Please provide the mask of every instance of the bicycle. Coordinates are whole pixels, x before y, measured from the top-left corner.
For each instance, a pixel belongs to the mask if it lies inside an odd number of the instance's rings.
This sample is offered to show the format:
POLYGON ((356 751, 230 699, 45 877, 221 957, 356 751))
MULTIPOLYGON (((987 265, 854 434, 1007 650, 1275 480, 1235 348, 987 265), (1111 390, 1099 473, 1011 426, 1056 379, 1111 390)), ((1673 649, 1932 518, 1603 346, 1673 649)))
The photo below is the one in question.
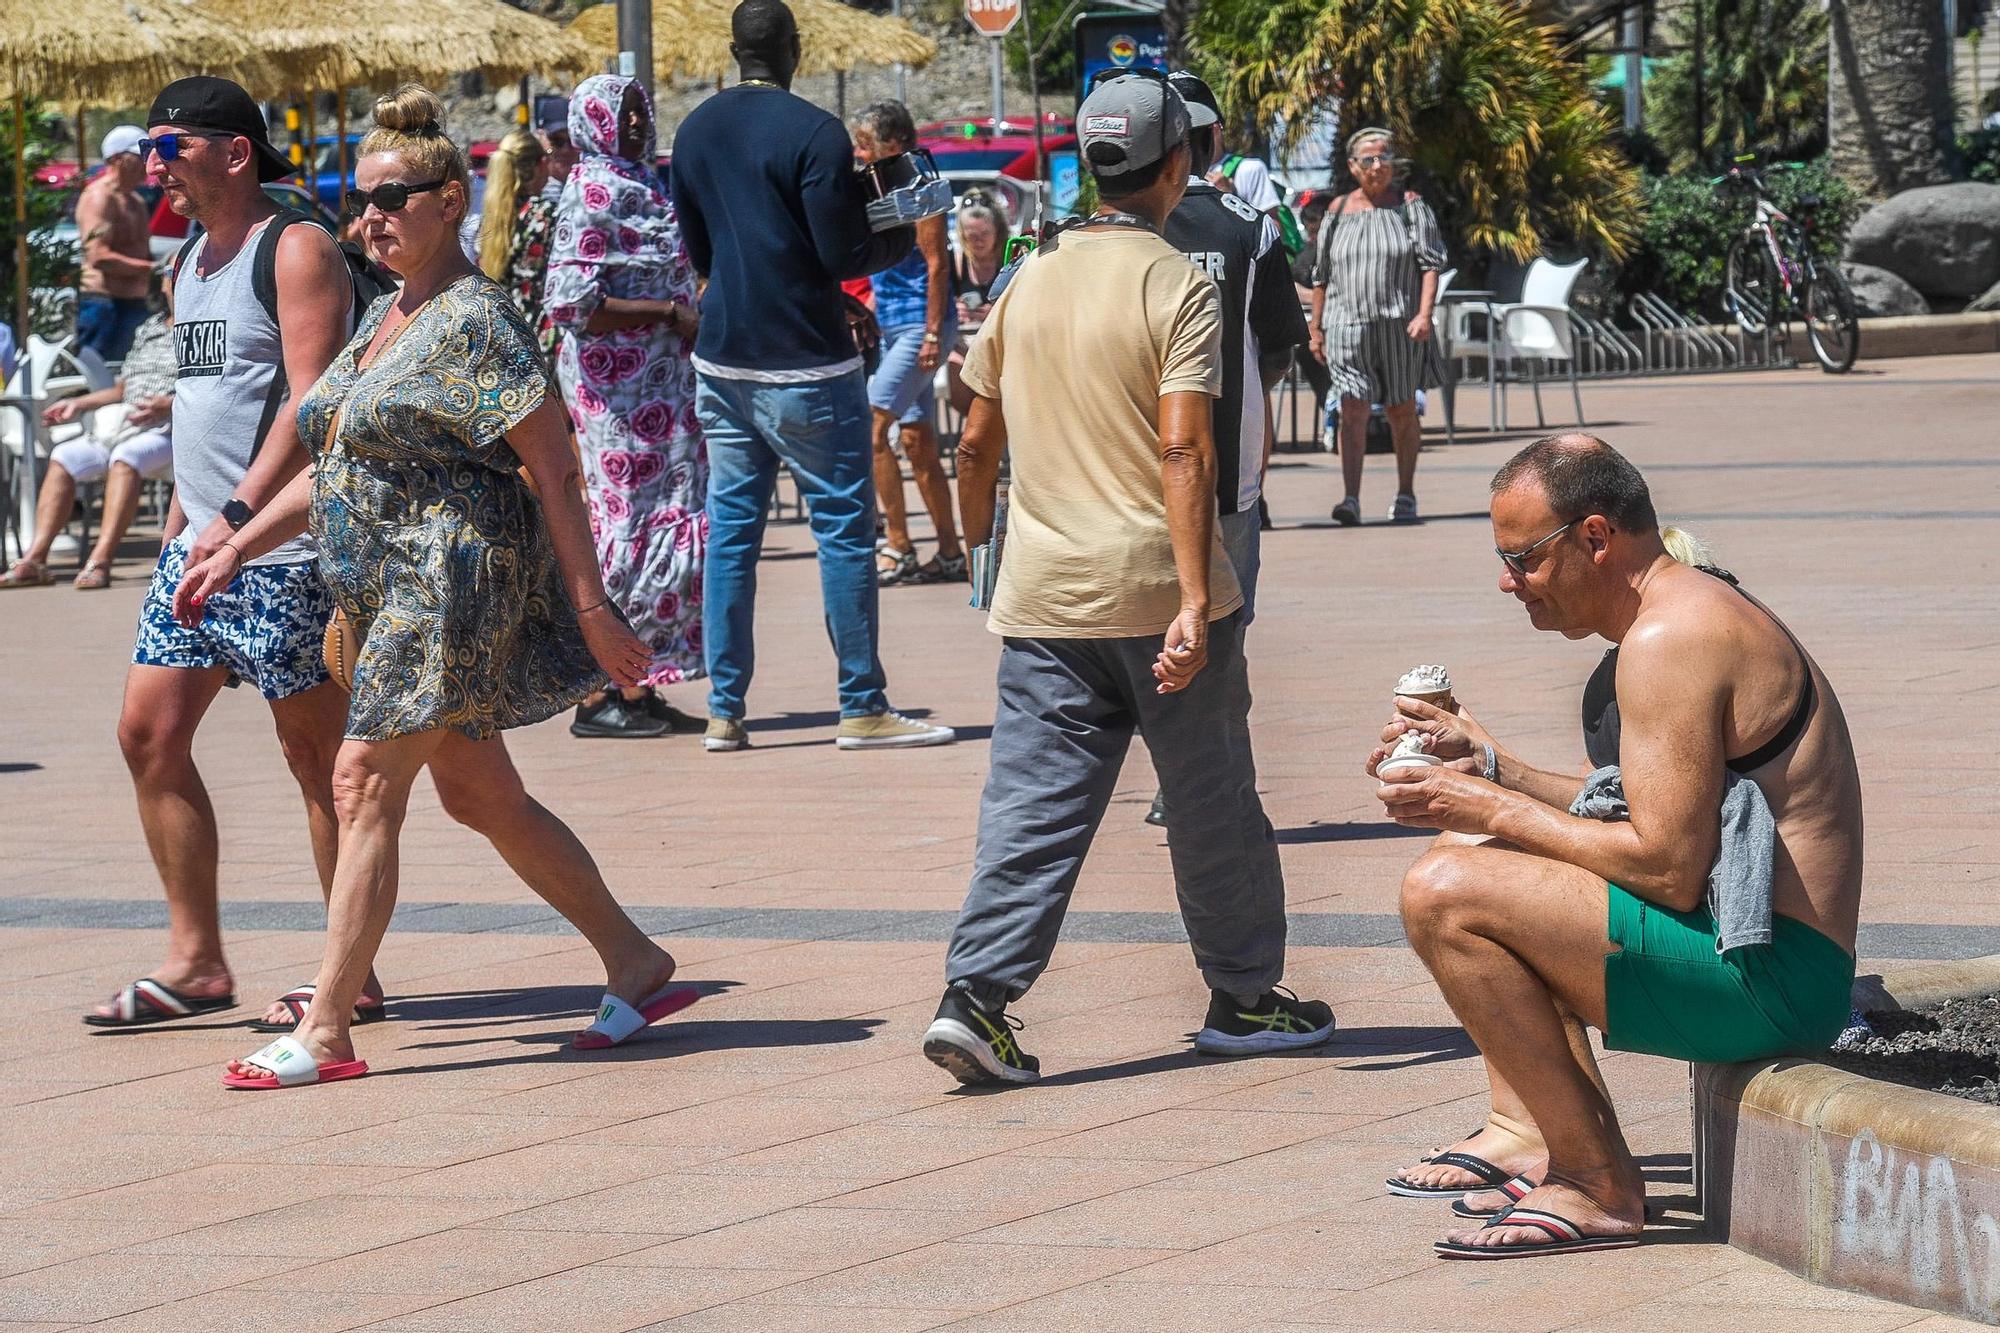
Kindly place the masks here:
MULTIPOLYGON (((1753 156, 1744 156, 1710 183, 1723 195, 1746 190, 1752 197, 1756 217, 1730 244, 1726 257, 1725 306, 1745 334, 1755 337, 1770 332, 1783 343, 1793 311, 1802 313, 1813 354, 1826 373, 1837 374, 1850 370, 1858 354, 1859 332, 1856 302, 1836 262, 1824 260, 1815 253, 1813 241, 1820 198, 1807 194, 1797 199, 1797 219, 1782 212, 1771 198, 1753 156)), ((1773 169, 1789 169, 1789 164, 1777 164, 1773 169)))

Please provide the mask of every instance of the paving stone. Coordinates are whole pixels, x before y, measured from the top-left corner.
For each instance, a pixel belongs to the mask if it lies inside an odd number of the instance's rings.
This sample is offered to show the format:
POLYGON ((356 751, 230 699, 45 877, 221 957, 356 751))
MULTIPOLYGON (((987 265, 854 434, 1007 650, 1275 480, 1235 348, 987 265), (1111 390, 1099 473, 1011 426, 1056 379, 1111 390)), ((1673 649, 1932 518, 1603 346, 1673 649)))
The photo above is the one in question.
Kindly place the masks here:
MULTIPOLYGON (((603 985, 591 950, 419 784, 405 836, 399 909, 379 960, 392 1018, 356 1033, 371 1078, 267 1099, 223 1092, 221 1064, 263 1043, 240 1026, 268 999, 315 973, 324 916, 297 797, 259 699, 225 691, 197 747, 221 815, 223 908, 240 1006, 224 1015, 140 1033, 85 1036, 81 1010, 157 966, 164 912, 111 731, 142 585, 136 560, 100 598, 56 588, 8 595, 0 656, 0 1325, 192 1329, 298 1328, 811 1330, 1349 1328, 1859 1329, 1960 1327, 1955 1321, 1813 1286, 1706 1239, 1689 1209, 1686 1068, 1622 1054, 1603 1063, 1663 1221, 1639 1250, 1546 1264, 1446 1265, 1430 1255, 1443 1209, 1385 1197, 1382 1177, 1475 1124, 1485 1108, 1479 1063, 1399 931, 1397 888, 1422 839, 1383 822, 1360 764, 1396 677, 1414 661, 1445 661, 1483 721, 1542 763, 1575 764, 1577 698, 1600 648, 1533 634, 1496 586, 1483 498, 1492 471, 1534 431, 1428 448, 1418 471, 1426 525, 1333 530, 1323 517, 1340 484, 1331 457, 1281 454, 1273 469, 1260 620, 1251 641, 1260 783, 1284 858, 1292 920, 1288 984, 1336 1003, 1342 1030, 1329 1048, 1292 1059, 1209 1061, 1188 1049, 1206 999, 1177 918, 1163 835, 1140 822, 1154 785, 1142 743, 1123 772, 1052 964, 1019 1009, 1046 1080, 1002 1096, 964 1093, 915 1051, 942 984, 942 944, 965 891, 988 752, 996 645, 952 587, 885 592, 883 650, 895 702, 965 729, 960 746, 892 755, 840 753, 810 539, 797 523, 770 528, 749 752, 708 756, 689 738, 623 747, 574 742, 559 720, 508 737, 531 788, 590 845, 615 892, 674 952, 702 1003, 620 1050, 581 1057, 565 1047, 603 985)), ((1863 963, 2000 951, 2000 748, 1986 727, 1912 724, 1913 698, 1997 699, 1990 659, 2000 645, 1995 358, 1886 362, 1837 380, 1810 371, 1588 384, 1585 405, 1650 477, 1663 516, 1694 525, 1797 631, 1841 692, 1869 788, 1863 963)), ((1384 460, 1370 461, 1370 512, 1387 500, 1384 460)), ((698 713, 700 684, 668 692, 698 713)))

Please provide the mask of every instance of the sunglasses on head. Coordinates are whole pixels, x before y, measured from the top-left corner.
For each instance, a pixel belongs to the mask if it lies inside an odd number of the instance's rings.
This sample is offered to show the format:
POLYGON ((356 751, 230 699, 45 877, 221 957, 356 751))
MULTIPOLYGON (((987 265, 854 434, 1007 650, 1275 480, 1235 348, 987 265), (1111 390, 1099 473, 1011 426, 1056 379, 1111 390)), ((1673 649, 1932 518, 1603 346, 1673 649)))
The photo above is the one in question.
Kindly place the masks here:
POLYGON ((133 149, 143 160, 156 153, 162 162, 172 162, 181 157, 186 139, 227 139, 238 137, 231 132, 174 131, 139 139, 133 149))
POLYGON ((357 218, 372 204, 378 212, 386 214, 400 212, 405 208, 411 195, 435 190, 447 183, 449 178, 440 179, 418 184, 391 182, 379 186, 372 190, 350 190, 346 196, 346 207, 357 218))

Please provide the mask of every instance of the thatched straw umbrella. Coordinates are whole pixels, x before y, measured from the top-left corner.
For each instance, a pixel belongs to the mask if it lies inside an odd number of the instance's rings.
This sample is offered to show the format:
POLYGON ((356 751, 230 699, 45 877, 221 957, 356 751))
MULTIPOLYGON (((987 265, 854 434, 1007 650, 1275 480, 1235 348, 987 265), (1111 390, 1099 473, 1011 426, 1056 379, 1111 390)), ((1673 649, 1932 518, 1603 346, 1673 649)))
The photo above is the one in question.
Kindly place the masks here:
POLYGON ((296 0, 194 0, 201 8, 289 55, 272 54, 250 86, 271 94, 335 92, 337 159, 343 180, 347 171, 346 88, 387 87, 411 79, 436 87, 467 73, 479 72, 495 82, 510 82, 533 74, 564 81, 596 68, 597 58, 581 40, 554 24, 499 0, 404 0, 380 9, 328 6, 307 10, 296 0))
MULTIPOLYGON (((858 65, 925 65, 936 56, 936 44, 900 20, 869 15, 832 0, 788 0, 798 22, 803 50, 800 74, 842 73, 858 65)), ((725 76, 737 69, 730 51, 730 19, 735 0, 654 0, 652 42, 656 77, 670 79, 676 75, 704 82, 725 76)), ((606 3, 584 10, 568 28, 601 55, 616 55, 618 47, 616 4, 606 3)))
MULTIPOLYGON (((0 0, 0 95, 12 99, 15 134, 14 174, 16 291, 15 304, 23 396, 33 395, 31 360, 25 355, 30 333, 30 280, 26 230, 26 100, 47 98, 72 104, 81 97, 110 102, 148 102, 164 84, 191 69, 231 66, 250 57, 250 46, 231 29, 213 22, 174 0, 0 0)), ((36 462, 32 426, 24 427, 25 505, 33 504, 36 462)))

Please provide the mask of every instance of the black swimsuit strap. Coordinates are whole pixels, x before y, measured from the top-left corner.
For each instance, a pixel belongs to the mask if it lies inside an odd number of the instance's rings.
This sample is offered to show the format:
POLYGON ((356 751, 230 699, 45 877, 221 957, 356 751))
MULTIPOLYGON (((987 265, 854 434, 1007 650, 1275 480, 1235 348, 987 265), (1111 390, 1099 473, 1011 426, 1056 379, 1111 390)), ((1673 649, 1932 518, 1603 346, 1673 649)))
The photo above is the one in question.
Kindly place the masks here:
POLYGON ((1771 739, 1750 753, 1725 763, 1728 770, 1739 775, 1746 775, 1773 761, 1790 749, 1807 731, 1816 703, 1816 693, 1811 664, 1802 647, 1787 627, 1732 580, 1726 580, 1777 627, 1790 643, 1799 658, 1804 677, 1799 696, 1790 716, 1771 739))
MULTIPOLYGON (((1739 586, 1735 578, 1724 571, 1703 567, 1703 571, 1735 587, 1783 633, 1799 656, 1805 679, 1792 713, 1771 739, 1748 754, 1724 762, 1728 771, 1744 776, 1782 756, 1805 734, 1818 699, 1809 659, 1787 627, 1739 586)), ((1582 708, 1585 748, 1592 765, 1600 767, 1618 763, 1622 727, 1615 682, 1618 649, 1609 649, 1586 685, 1582 708)))

